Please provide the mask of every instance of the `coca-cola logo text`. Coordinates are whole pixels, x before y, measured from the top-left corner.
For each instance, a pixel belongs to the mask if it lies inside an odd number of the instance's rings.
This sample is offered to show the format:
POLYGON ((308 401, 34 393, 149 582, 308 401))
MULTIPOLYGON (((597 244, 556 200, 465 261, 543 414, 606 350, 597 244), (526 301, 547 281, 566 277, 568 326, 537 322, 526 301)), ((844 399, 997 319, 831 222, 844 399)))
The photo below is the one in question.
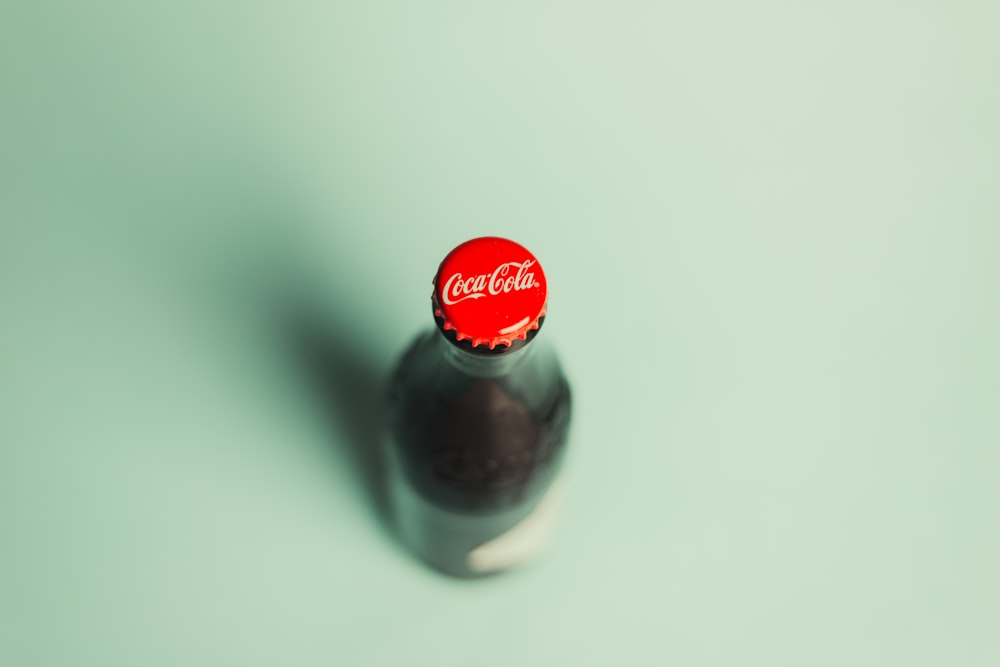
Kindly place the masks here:
POLYGON ((463 278, 462 274, 457 272, 451 275, 445 282, 442 289, 442 298, 445 305, 452 305, 468 299, 475 299, 538 287, 539 285, 534 278, 534 272, 528 270, 537 262, 533 260, 526 260, 522 262, 505 262, 496 267, 491 274, 482 274, 463 278))

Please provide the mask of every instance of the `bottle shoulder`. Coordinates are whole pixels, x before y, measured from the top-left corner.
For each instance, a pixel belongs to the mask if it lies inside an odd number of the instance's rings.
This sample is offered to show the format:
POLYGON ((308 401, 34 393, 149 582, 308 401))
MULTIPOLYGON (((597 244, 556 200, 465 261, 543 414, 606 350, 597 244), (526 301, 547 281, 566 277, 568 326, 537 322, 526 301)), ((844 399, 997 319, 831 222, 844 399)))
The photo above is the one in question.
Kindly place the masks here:
POLYGON ((471 359, 456 363, 457 355, 472 356, 467 353, 450 347, 438 331, 432 329, 416 337, 399 361, 392 378, 393 393, 415 391, 425 394, 431 394, 443 399, 463 393, 475 383, 493 386, 535 409, 549 403, 555 398, 565 394, 568 400, 569 385, 554 349, 545 339, 536 339, 509 359, 471 359), (501 367, 497 371, 489 366, 501 367))

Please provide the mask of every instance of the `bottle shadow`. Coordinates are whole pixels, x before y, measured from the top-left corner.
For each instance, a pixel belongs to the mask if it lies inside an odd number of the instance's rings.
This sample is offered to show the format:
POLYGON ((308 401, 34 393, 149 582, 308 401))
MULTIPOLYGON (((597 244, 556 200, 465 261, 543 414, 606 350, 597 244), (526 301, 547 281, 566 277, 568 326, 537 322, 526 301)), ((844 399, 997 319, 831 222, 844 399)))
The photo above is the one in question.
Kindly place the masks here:
POLYGON ((287 340, 293 360, 309 388, 314 391, 321 410, 329 424, 332 438, 341 443, 350 464, 357 474, 373 516, 389 538, 395 541, 389 518, 387 461, 381 440, 383 399, 385 394, 386 371, 358 339, 356 334, 318 316, 318 311, 300 309, 287 320, 287 340))
MULTIPOLYGON (((138 280, 146 280, 183 306, 179 317, 190 317, 195 330, 219 328, 235 350, 252 349, 255 356, 217 355, 225 371, 248 371, 242 365, 258 363, 260 382, 276 382, 263 388, 265 395, 289 380, 288 390, 312 404, 310 417, 320 421, 323 452, 333 466, 344 469, 376 523, 394 543, 387 510, 386 466, 380 442, 380 422, 387 362, 353 323, 338 317, 351 297, 337 289, 364 271, 343 248, 351 248, 352 225, 332 212, 324 224, 317 223, 308 204, 271 177, 270 167, 261 170, 253 149, 234 149, 232 158, 207 139, 211 152, 205 156, 200 147, 186 146, 161 177, 139 187, 136 206, 148 207, 147 201, 158 203, 149 220, 158 224, 139 225, 122 239, 122 247, 129 250, 129 264, 138 267, 138 280)), ((378 294, 365 295, 375 302, 378 294)), ((365 283, 378 287, 377 279, 365 283)))

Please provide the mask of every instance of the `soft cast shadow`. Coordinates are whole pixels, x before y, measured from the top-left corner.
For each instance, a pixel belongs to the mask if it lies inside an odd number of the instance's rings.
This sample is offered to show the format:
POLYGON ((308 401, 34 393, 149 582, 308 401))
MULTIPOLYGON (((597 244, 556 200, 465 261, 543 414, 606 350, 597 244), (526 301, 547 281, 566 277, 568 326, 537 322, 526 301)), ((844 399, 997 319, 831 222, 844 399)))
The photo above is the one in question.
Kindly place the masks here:
POLYGON ((373 514, 386 532, 392 535, 388 512, 386 463, 380 436, 383 399, 385 394, 385 372, 358 340, 356 335, 306 309, 299 308, 287 321, 287 335, 292 354, 305 379, 317 394, 318 401, 334 432, 330 438, 340 442, 360 479, 373 514))

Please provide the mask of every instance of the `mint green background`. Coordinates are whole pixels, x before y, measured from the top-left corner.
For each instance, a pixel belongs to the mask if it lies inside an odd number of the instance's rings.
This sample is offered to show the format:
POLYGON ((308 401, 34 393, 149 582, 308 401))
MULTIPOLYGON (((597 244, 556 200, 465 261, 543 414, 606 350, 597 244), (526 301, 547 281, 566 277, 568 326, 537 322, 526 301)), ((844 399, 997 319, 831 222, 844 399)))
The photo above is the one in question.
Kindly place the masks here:
POLYGON ((1000 664, 1000 11, 990 2, 876 3, 437 3, 7 3, 0 16, 0 665, 30 665, 713 665, 992 666, 1000 664), (350 447, 375 409, 365 400, 407 341, 429 323, 429 282, 439 258, 457 242, 486 233, 510 236, 536 251, 551 280, 550 316, 543 334, 558 346, 576 391, 570 496, 554 552, 535 567, 483 582, 456 582, 433 574, 396 547, 376 517, 350 447), (327 405, 292 357, 285 326, 290 311, 321 320, 359 387, 327 405))

